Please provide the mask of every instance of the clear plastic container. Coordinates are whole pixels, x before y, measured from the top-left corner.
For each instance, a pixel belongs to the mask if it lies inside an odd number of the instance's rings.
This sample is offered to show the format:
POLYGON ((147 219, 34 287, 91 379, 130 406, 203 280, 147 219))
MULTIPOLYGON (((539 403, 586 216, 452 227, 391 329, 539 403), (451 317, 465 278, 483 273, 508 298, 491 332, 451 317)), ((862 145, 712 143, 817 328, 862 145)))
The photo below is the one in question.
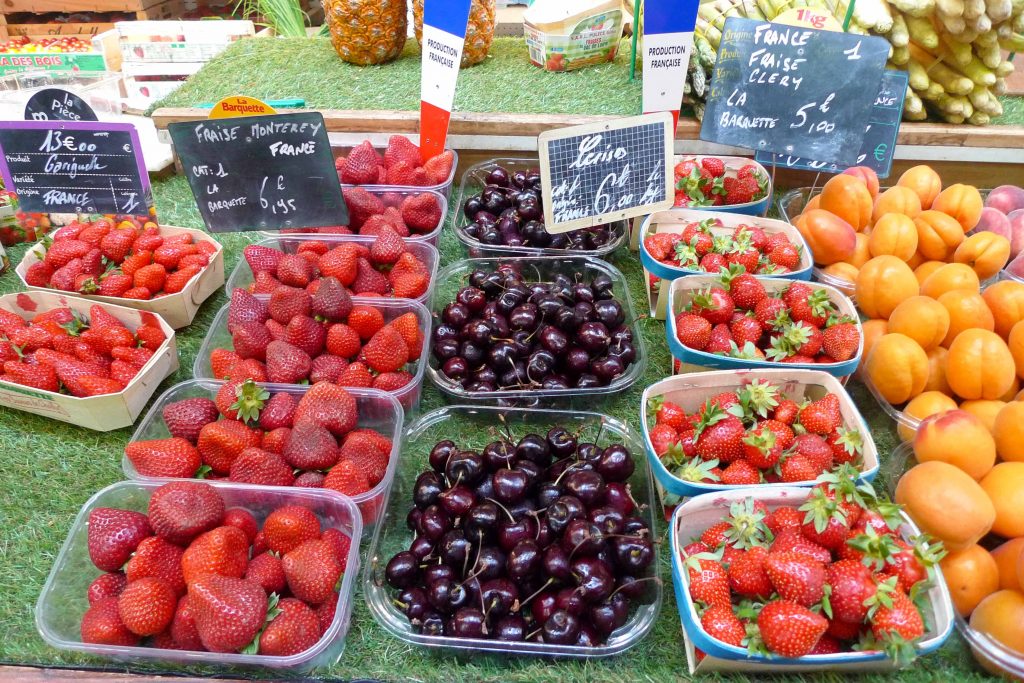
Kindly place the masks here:
MULTIPOLYGON (((618 654, 631 648, 646 636, 653 626, 661 606, 662 590, 660 581, 650 581, 641 601, 634 602, 629 620, 609 637, 605 645, 592 648, 546 644, 432 636, 416 633, 407 619, 391 602, 391 589, 383 582, 383 568, 396 552, 407 549, 413 535, 404 522, 412 503, 412 489, 417 476, 429 467, 428 454, 436 442, 449 438, 459 443, 470 427, 482 433, 492 430, 503 416, 508 430, 517 438, 529 433, 544 433, 552 426, 564 426, 577 434, 602 435, 601 442, 622 442, 634 456, 635 470, 629 481, 634 499, 644 507, 645 519, 654 529, 655 505, 653 481, 642 454, 642 443, 629 425, 614 418, 593 412, 544 410, 455 405, 439 409, 424 415, 406 430, 403 454, 403 467, 397 476, 388 509, 373 538, 363 577, 363 589, 371 614, 388 633, 408 644, 468 655, 483 651, 498 654, 576 658, 599 658, 618 654)), ((648 569, 649 575, 656 575, 660 567, 658 544, 654 544, 655 557, 648 569)), ((473 447, 482 447, 483 441, 471 443, 473 447)))
MULTIPOLYGON (((380 512, 386 504, 391 485, 394 478, 401 449, 402 426, 404 422, 404 412, 395 397, 380 390, 347 388, 356 399, 358 415, 357 427, 373 429, 391 440, 392 448, 384 478, 370 491, 351 497, 358 507, 362 516, 364 532, 368 534, 374 528, 380 512)), ((201 379, 191 379, 173 386, 159 396, 142 419, 129 442, 169 438, 170 434, 163 419, 163 411, 169 404, 186 399, 200 397, 213 400, 225 382, 217 380, 201 379)), ((298 400, 309 390, 309 386, 290 385, 266 383, 262 385, 272 394, 282 392, 291 394, 298 400)), ((122 457, 122 469, 126 477, 133 480, 153 481, 158 479, 139 474, 126 455, 122 457)))
POLYGON ((499 165, 512 172, 540 169, 538 159, 518 158, 495 158, 475 165, 466 170, 461 178, 453 226, 456 235, 462 243, 469 257, 474 258, 493 256, 585 256, 606 257, 627 242, 629 229, 627 221, 618 221, 611 224, 614 237, 609 243, 598 249, 590 250, 570 250, 522 246, 488 245, 468 235, 462 228, 467 220, 463 211, 464 202, 482 190, 486 184, 486 176, 499 165))
MULTIPOLYGON (((415 312, 420 323, 420 329, 424 331, 423 348, 419 359, 412 362, 413 367, 409 370, 413 375, 413 380, 405 386, 393 392, 386 392, 396 398, 409 416, 418 405, 422 391, 423 377, 427 363, 426 358, 429 352, 431 323, 429 312, 422 303, 406 299, 390 299, 353 297, 355 303, 374 306, 382 311, 385 321, 390 321, 409 311, 415 312)), ((217 348, 233 349, 233 341, 227 327, 227 321, 230 303, 221 309, 214 319, 196 357, 193 370, 195 378, 215 379, 210 363, 210 353, 217 348)))
MULTIPOLYGON (((441 184, 424 186, 399 186, 374 184, 358 185, 364 189, 372 191, 377 191, 387 188, 397 187, 407 190, 433 190, 440 193, 447 199, 450 195, 459 161, 458 153, 450 148, 445 151, 451 151, 453 155, 452 169, 447 180, 441 184)), ((354 146, 340 145, 332 145, 331 150, 335 157, 343 156, 347 157, 354 146)), ((375 146, 375 150, 383 156, 386 146, 382 147, 375 146)), ((343 188, 356 186, 349 184, 341 183, 343 188)))
MULTIPOLYGON (((406 187, 372 186, 375 188, 362 187, 371 194, 380 198, 386 207, 400 208, 402 202, 406 197, 424 194, 434 195, 441 207, 441 218, 435 229, 426 233, 411 233, 405 240, 411 242, 415 241, 426 242, 437 248, 440 239, 440 235, 448 214, 448 200, 447 196, 435 190, 429 189, 413 189, 406 187)), ((324 228, 308 228, 286 229, 279 231, 264 231, 260 233, 268 238, 274 238, 284 235, 329 235, 333 233, 321 232, 324 228)))
MULTIPOLYGON (((369 248, 376 238, 369 236, 317 234, 313 235, 296 235, 272 236, 255 244, 279 250, 285 253, 295 253, 303 243, 314 241, 325 242, 331 249, 347 242, 355 242, 364 244, 369 248)), ((407 249, 423 262, 430 273, 430 283, 426 292, 414 300, 425 303, 430 300, 431 292, 435 284, 440 257, 436 248, 425 241, 411 241, 406 243, 407 249)), ((229 298, 232 291, 237 288, 247 289, 254 281, 254 275, 244 256, 239 258, 236 266, 228 278, 225 288, 229 298)))
POLYGON ((483 258, 458 261, 444 268, 438 275, 431 303, 434 322, 438 321, 445 306, 455 299, 457 292, 466 284, 469 274, 476 269, 494 271, 502 264, 514 264, 520 271, 525 282, 550 282, 557 273, 565 274, 580 281, 590 281, 599 275, 606 275, 612 279, 614 296, 622 306, 626 321, 631 323, 636 357, 623 373, 606 386, 586 389, 531 389, 501 390, 490 392, 470 392, 447 379, 441 372, 436 358, 430 353, 426 372, 434 383, 446 396, 459 402, 475 403, 487 402, 524 407, 538 407, 578 399, 588 402, 608 395, 620 393, 632 386, 643 373, 647 363, 647 351, 639 328, 636 323, 637 317, 625 278, 622 273, 610 264, 592 257, 546 257, 523 258, 483 258))
MULTIPOLYGON (((89 606, 86 595, 88 586, 101 572, 90 561, 88 550, 88 518, 91 511, 100 507, 111 507, 146 512, 152 492, 166 482, 150 481, 120 481, 100 490, 86 502, 75 519, 47 579, 35 608, 36 627, 44 640, 52 647, 129 662, 149 660, 175 665, 215 665, 307 670, 336 663, 343 652, 345 637, 349 628, 356 574, 359 568, 359 543, 353 541, 349 551, 346 572, 342 575, 337 612, 328 630, 314 646, 301 653, 288 656, 274 656, 170 650, 138 646, 115 646, 84 643, 80 638, 80 619, 89 606)), ((226 507, 243 507, 261 523, 270 512, 284 505, 295 504, 307 507, 317 515, 324 529, 335 528, 352 539, 361 538, 362 523, 356 506, 350 498, 334 491, 319 489, 289 489, 210 481, 224 500, 226 507)))

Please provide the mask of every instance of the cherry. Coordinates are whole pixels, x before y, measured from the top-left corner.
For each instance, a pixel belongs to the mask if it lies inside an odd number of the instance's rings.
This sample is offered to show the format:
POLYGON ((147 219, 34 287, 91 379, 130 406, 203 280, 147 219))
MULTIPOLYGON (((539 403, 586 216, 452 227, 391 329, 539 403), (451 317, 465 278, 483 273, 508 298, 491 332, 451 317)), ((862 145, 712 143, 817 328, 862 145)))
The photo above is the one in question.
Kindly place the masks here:
POLYGON ((510 551, 506 561, 506 567, 510 578, 517 582, 536 575, 543 566, 541 551, 534 540, 526 539, 521 541, 510 551))
POLYGON ((520 460, 525 460, 533 462, 542 467, 549 465, 551 461, 551 453, 547 441, 542 437, 536 434, 528 434, 519 441, 516 447, 516 458, 520 460))
POLYGON ((423 617, 421 629, 423 634, 429 636, 440 636, 444 635, 444 619, 438 612, 431 612, 423 617))
POLYGON ((485 581, 498 578, 504 573, 507 560, 506 554, 495 546, 485 546, 480 549, 479 557, 473 568, 473 572, 481 581, 485 581))
POLYGON ((511 610, 514 604, 519 598, 519 590, 514 582, 505 578, 497 578, 484 582, 481 586, 480 596, 486 612, 486 617, 497 619, 507 615, 511 610))
POLYGON ((547 521, 548 525, 555 534, 559 534, 563 533, 571 521, 584 515, 584 508, 582 503, 578 498, 568 495, 563 495, 548 507, 547 516, 547 521))
POLYGON ((514 446, 505 441, 495 441, 490 443, 483 449, 482 454, 486 467, 490 470, 494 471, 511 466, 516 457, 514 446))
POLYGON ((522 499, 530 484, 529 475, 521 469, 497 469, 492 476, 492 484, 495 496, 502 503, 513 503, 522 499))
POLYGON ((422 515, 422 510, 417 507, 412 507, 406 517, 406 525, 408 529, 415 531, 419 528, 422 515))
POLYGON ((653 559, 654 555, 652 542, 648 539, 628 536, 614 539, 613 545, 615 561, 617 567, 632 574, 640 573, 649 566, 653 559))
POLYGON ((472 544, 466 538, 462 530, 454 529, 445 533, 442 537, 438 545, 440 551, 441 559, 450 566, 462 566, 468 561, 472 548, 472 544))
POLYGON ((449 458, 445 468, 445 476, 449 482, 453 484, 457 482, 472 485, 478 482, 485 474, 485 466, 481 456, 471 451, 462 451, 449 458))
POLYGON ((420 519, 420 525, 418 530, 423 536, 432 541, 438 541, 450 527, 451 521, 447 513, 436 504, 425 508, 420 519))
POLYGON ((412 621, 420 621, 432 611, 425 591, 418 587, 409 587, 402 590, 398 595, 396 601, 407 617, 412 621))
POLYGON ((496 623, 494 627, 494 633, 495 639, 509 642, 524 641, 526 634, 526 622, 522 617, 516 614, 512 614, 501 618, 496 623))
POLYGON ((434 543, 422 536, 417 536, 410 545, 409 551, 413 553, 417 558, 421 560, 432 554, 434 550, 434 543))
POLYGON ((449 614, 469 603, 470 595, 464 586, 449 579, 439 579, 428 585, 427 590, 427 596, 430 603, 435 609, 444 614, 449 614))
POLYGON ((465 287, 458 292, 456 296, 456 302, 466 307, 470 313, 478 313, 482 311, 487 302, 486 294, 482 290, 475 287, 465 287))
POLYGON ((572 557, 595 555, 605 547, 606 539, 597 525, 585 518, 578 518, 571 521, 567 526, 561 541, 562 548, 572 557))
POLYGON ((440 505, 446 512, 453 516, 459 516, 463 515, 470 510, 475 503, 476 499, 474 492, 466 486, 460 484, 444 491, 439 494, 437 498, 440 505))
POLYGON ((419 559, 412 553, 408 551, 401 551, 391 558, 385 569, 385 577, 387 581, 392 587, 399 588, 404 588, 412 585, 416 579, 419 572, 419 559))
POLYGON ((603 499, 605 488, 604 478, 597 472, 584 469, 578 469, 566 475, 563 484, 567 493, 576 497, 586 506, 598 505, 603 499))
POLYGON ((499 521, 497 534, 499 546, 508 553, 516 546, 524 540, 533 539, 536 533, 536 523, 533 518, 524 515, 513 521, 507 519, 499 521))
POLYGON ((581 623, 580 629, 575 644, 578 647, 593 647, 598 645, 602 642, 596 630, 591 626, 585 623, 581 623))
POLYGON ((625 481, 633 474, 635 467, 632 457, 628 450, 622 444, 613 444, 604 449, 596 465, 597 472, 607 481, 616 482, 625 481))
POLYGON ((484 500, 473 506, 467 513, 464 524, 466 536, 473 541, 479 543, 485 542, 494 538, 497 532, 499 509, 493 502, 484 500))
POLYGON ((487 629, 485 615, 479 609, 472 607, 460 607, 452 619, 452 635, 456 637, 469 638, 485 638, 487 635, 487 629))
POLYGON ((577 590, 573 588, 562 588, 556 595, 556 606, 559 610, 563 610, 574 616, 579 617, 587 610, 587 604, 583 599, 581 593, 577 590))
POLYGON ((582 557, 572 561, 571 570, 573 577, 578 583, 578 588, 586 601, 593 602, 601 600, 609 596, 614 588, 615 582, 612 572, 606 563, 595 557, 582 557))
POLYGON ((593 605, 588 614, 588 623, 592 625, 598 633, 606 636, 626 623, 628 615, 628 601, 622 593, 618 592, 613 594, 607 599, 593 605))
MULTIPOLYGON (((605 326, 607 330, 616 330, 625 320, 625 314, 621 304, 616 299, 605 299, 594 302, 594 311, 599 321, 605 326)), ((609 337, 611 341, 611 333, 609 337)))
POLYGON ((569 563, 569 553, 564 550, 561 545, 554 544, 549 546, 544 550, 543 561, 544 571, 551 577, 560 581, 568 581, 572 578, 569 563))
POLYGON ((449 379, 456 382, 461 382, 467 378, 469 374, 469 364, 464 357, 454 356, 445 361, 441 367, 441 372, 449 379))
POLYGON ((563 427, 554 427, 547 433, 546 437, 551 453, 558 459, 569 457, 575 452, 577 445, 576 437, 563 427))
POLYGON ((542 628, 543 638, 545 643, 560 645, 571 645, 575 643, 580 630, 580 623, 578 618, 563 610, 556 610, 544 623, 542 628))
POLYGON ((608 505, 590 509, 589 518, 603 534, 614 536, 622 534, 624 527, 624 516, 621 510, 613 506, 608 505))
POLYGON ((557 609, 557 590, 547 590, 538 594, 531 603, 531 612, 535 622, 542 623, 546 622, 557 609))
POLYGON ((428 586, 436 581, 444 579, 454 581, 456 578, 455 570, 450 566, 446 564, 431 564, 423 570, 423 583, 428 586))
POLYGON ((606 485, 604 501, 605 505, 612 507, 618 510, 624 515, 628 515, 634 510, 635 505, 626 483, 618 482, 611 482, 606 485))
POLYGON ((443 489, 441 478, 436 472, 431 471, 427 471, 420 474, 415 483, 413 489, 413 500, 415 505, 420 509, 424 509, 436 502, 443 489))

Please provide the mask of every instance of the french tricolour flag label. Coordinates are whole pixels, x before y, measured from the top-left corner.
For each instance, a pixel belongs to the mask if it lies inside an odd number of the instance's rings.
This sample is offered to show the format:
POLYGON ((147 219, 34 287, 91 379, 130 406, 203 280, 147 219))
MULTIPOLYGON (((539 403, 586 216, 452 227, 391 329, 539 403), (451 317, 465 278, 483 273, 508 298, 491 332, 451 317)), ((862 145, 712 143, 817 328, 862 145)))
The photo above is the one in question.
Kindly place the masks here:
POLYGON ((671 111, 677 125, 690 52, 693 44, 693 35, 699 0, 645 0, 643 46, 643 113, 671 111))
POLYGON ((420 147, 422 157, 425 161, 441 153, 444 149, 460 66, 470 8, 471 0, 424 0, 424 17, 421 48, 422 54, 420 147))

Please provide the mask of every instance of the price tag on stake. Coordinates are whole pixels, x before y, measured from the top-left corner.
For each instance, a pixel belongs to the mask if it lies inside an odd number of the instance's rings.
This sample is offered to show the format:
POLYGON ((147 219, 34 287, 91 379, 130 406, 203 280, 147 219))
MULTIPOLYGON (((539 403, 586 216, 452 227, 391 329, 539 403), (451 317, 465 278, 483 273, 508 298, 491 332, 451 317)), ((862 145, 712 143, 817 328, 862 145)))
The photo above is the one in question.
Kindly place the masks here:
POLYGON ((726 20, 701 129, 701 139, 767 152, 799 156, 839 164, 854 165, 863 140, 865 123, 880 84, 889 48, 887 41, 877 37, 825 31, 733 17, 726 20))
POLYGON ((460 67, 470 9, 471 0, 424 0, 422 40, 420 146, 421 156, 423 163, 444 151, 445 145, 460 67))
POLYGON ((670 113, 662 112, 605 123, 570 127, 545 132, 538 137, 546 230, 551 233, 560 233, 669 209, 674 201, 672 166, 674 135, 673 119, 670 113))
POLYGON ((674 126, 678 125, 679 112, 690 54, 693 44, 693 34, 699 1, 693 0, 644 0, 643 44, 644 48, 643 113, 669 111, 673 114, 674 126))
POLYGON ((151 204, 149 179, 136 129, 133 125, 107 122, 47 121, 0 121, 0 171, 6 187, 18 194, 20 210, 30 213, 89 213, 147 215, 151 204))
POLYGON ((316 111, 299 113, 214 119, 170 124, 169 131, 204 221, 211 232, 224 232, 347 225, 348 216, 322 115, 316 111))
POLYGON ((90 105, 77 95, 67 90, 56 88, 45 88, 35 93, 26 104, 24 119, 38 121, 58 120, 75 121, 98 121, 99 119, 90 105))

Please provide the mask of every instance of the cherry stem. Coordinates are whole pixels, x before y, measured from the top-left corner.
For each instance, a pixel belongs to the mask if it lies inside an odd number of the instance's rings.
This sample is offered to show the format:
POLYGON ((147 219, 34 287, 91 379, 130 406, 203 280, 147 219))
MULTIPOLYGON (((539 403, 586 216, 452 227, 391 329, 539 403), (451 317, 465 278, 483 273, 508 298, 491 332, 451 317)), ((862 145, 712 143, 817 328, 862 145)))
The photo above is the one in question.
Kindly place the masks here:
POLYGON ((645 577, 639 578, 630 584, 625 584, 621 585, 617 588, 610 594, 606 600, 608 600, 617 593, 621 590, 628 585, 634 585, 638 583, 650 581, 654 581, 660 584, 662 581, 660 577, 656 576, 652 576, 650 577, 645 577))
POLYGON ((504 505, 498 501, 492 498, 486 498, 484 499, 493 503, 503 510, 509 518, 511 522, 515 523, 516 519, 504 505))
POLYGON ((551 585, 556 582, 554 578, 549 578, 545 583, 532 594, 526 598, 520 601, 519 606, 520 610, 541 593, 547 589, 551 585))

